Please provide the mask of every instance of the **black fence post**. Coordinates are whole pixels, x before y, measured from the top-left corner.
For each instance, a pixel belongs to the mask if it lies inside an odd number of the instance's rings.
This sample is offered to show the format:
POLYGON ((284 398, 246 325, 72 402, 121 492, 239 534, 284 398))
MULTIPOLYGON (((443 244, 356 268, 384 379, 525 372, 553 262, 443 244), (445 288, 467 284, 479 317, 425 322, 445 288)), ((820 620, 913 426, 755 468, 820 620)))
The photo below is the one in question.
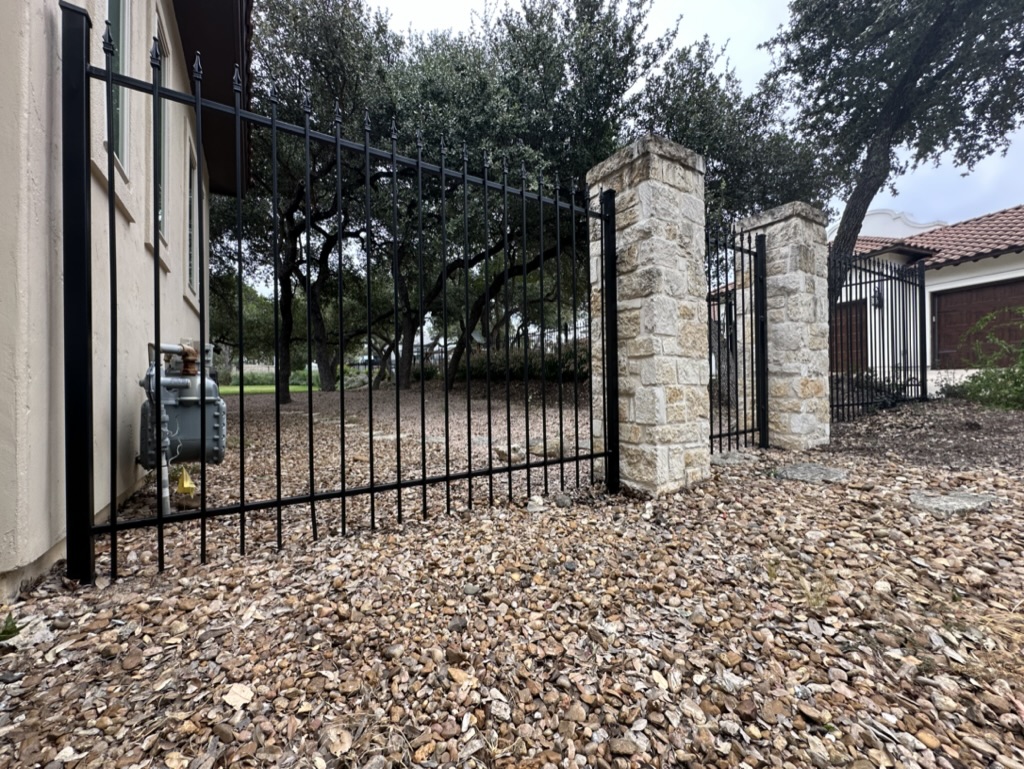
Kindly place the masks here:
POLYGON ((754 282, 756 313, 756 357, 755 361, 758 441, 759 448, 769 448, 769 424, 767 333, 767 284, 766 261, 766 235, 758 234, 755 241, 754 282))
POLYGON ((89 92, 88 68, 90 16, 82 9, 61 1, 62 21, 62 158, 64 353, 66 549, 68 578, 87 585, 94 580, 95 558, 92 534, 94 506, 93 385, 92 374, 91 247, 89 92))
POLYGON ((605 400, 606 427, 605 431, 606 487, 609 493, 615 494, 620 491, 619 442, 619 406, 617 280, 615 190, 605 190, 601 196, 601 206, 603 233, 604 273, 604 305, 602 309, 604 322, 606 359, 603 363, 606 389, 605 400))
POLYGON ((925 402, 928 398, 928 361, 927 328, 928 319, 925 274, 925 266, 922 261, 918 266, 918 280, 919 334, 920 400, 925 402))

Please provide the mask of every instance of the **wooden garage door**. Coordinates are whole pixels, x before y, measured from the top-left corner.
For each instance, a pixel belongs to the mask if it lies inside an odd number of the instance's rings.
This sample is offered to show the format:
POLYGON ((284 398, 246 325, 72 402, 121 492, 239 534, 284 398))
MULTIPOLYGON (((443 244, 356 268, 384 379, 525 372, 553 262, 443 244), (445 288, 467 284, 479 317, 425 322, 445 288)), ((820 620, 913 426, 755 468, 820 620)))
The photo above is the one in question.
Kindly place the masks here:
MULTIPOLYGON (((1017 308, 1024 308, 1024 279, 939 293, 934 295, 934 315, 933 338, 937 340, 934 363, 936 368, 945 369, 975 367, 979 359, 991 356, 998 350, 997 345, 985 341, 990 333, 1000 340, 1018 346, 1024 342, 1024 319, 1017 308), (980 320, 993 312, 995 317, 982 329, 977 328, 980 320)), ((1001 364, 1006 365, 1010 361, 1002 359, 1001 364)))
POLYGON ((834 306, 830 320, 830 372, 858 372, 868 368, 867 316, 867 303, 865 299, 839 303, 834 306))

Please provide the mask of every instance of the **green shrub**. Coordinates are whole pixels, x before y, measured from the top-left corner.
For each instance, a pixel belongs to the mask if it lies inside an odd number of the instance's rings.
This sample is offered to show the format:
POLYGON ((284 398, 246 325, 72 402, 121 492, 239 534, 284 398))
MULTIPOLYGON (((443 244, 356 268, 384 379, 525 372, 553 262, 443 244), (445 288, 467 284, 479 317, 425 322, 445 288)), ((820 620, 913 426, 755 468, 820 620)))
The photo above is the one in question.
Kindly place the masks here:
POLYGON ((1004 313, 991 313, 980 320, 967 334, 973 338, 976 366, 980 370, 956 385, 948 385, 942 389, 943 394, 952 397, 960 397, 985 405, 1009 409, 1024 410, 1024 341, 1015 346, 996 336, 997 323, 1017 326, 1024 330, 1024 306, 1009 311, 1009 317, 1004 313))
POLYGON ((258 385, 271 386, 275 384, 274 379, 274 372, 252 371, 246 370, 243 377, 245 385, 258 385))
MULTIPOLYGON (((507 361, 503 350, 492 350, 490 364, 484 351, 473 350, 469 366, 470 379, 477 380, 505 381, 506 377, 514 381, 521 381, 525 378, 534 381, 542 380, 551 383, 557 383, 561 377, 562 383, 583 382, 590 379, 590 358, 585 348, 580 348, 577 354, 570 346, 563 349, 560 358, 556 349, 548 349, 542 357, 540 350, 530 350, 525 356, 521 350, 511 350, 507 361)), ((466 380, 466 361, 464 357, 455 375, 456 381, 466 380)))
MULTIPOLYGON (((304 368, 293 371, 288 380, 290 385, 307 387, 307 369, 304 368)), ((312 382, 314 389, 319 389, 320 385, 319 371, 314 371, 312 377, 312 382)))
MULTIPOLYGON (((440 378, 441 374, 439 367, 432 364, 428 364, 422 367, 423 380, 427 382, 440 378)), ((421 374, 421 368, 418 364, 414 364, 412 369, 411 376, 412 381, 419 382, 421 374)))

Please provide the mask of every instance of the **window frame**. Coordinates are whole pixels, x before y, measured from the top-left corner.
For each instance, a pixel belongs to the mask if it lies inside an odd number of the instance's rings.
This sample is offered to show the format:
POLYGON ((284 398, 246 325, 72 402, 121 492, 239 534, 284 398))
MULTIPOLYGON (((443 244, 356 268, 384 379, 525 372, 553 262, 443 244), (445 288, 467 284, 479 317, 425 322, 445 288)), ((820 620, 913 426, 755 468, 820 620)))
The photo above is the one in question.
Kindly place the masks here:
MULTIPOLYGON (((154 214, 158 235, 166 241, 168 158, 168 127, 169 121, 168 108, 171 103, 161 98, 160 103, 160 125, 156 125, 155 116, 153 122, 153 131, 158 133, 158 156, 154 158, 154 166, 153 171, 157 188, 156 208, 154 214)), ((169 49, 163 27, 158 14, 155 24, 155 38, 160 51, 159 87, 163 90, 167 85, 168 74, 167 72, 170 60, 169 49)))
POLYGON ((198 218, 201 214, 198 210, 199 197, 198 192, 198 165, 196 155, 190 140, 188 146, 188 179, 186 187, 187 203, 187 211, 185 219, 186 234, 185 265, 187 276, 185 284, 192 297, 198 297, 198 257, 199 253, 198 234, 198 218))
MULTIPOLYGON (((111 71, 116 74, 130 75, 131 37, 131 0, 107 0, 107 17, 111 27, 111 35, 114 47, 114 52, 111 58, 111 71)), ((113 90, 113 136, 107 137, 116 160, 124 171, 128 169, 129 126, 128 115, 128 89, 114 85, 113 90)))

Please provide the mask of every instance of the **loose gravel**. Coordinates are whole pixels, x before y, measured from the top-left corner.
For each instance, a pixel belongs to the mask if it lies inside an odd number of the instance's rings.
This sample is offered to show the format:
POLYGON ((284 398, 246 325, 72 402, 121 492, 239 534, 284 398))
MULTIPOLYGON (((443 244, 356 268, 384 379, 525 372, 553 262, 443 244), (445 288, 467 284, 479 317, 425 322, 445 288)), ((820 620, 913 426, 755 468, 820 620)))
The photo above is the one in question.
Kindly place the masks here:
MULTIPOLYGON (((401 525, 383 501, 381 529, 340 536, 325 509, 319 541, 312 541, 308 509, 287 511, 282 550, 276 549, 273 514, 251 516, 248 554, 237 554, 238 520, 211 523, 209 563, 199 563, 196 525, 168 528, 168 570, 158 574, 151 532, 124 534, 124 579, 78 588, 55 572, 5 607, 21 629, 0 655, 0 767, 162 767, 196 769, 220 766, 385 767, 892 767, 1023 767, 1024 761, 1024 474, 1019 437, 1024 418, 957 403, 913 404, 836 428, 832 447, 812 452, 759 451, 742 461, 714 465, 710 482, 655 502, 603 495, 597 490, 514 488, 511 503, 446 506, 443 487, 428 501, 429 521, 410 514, 401 525), (984 509, 934 516, 911 501, 922 495, 983 494, 992 499, 984 509), (779 478, 780 467, 804 463, 845 471, 846 478, 818 484, 779 478), (972 424, 981 424, 991 441, 972 441, 972 424), (992 449, 1004 429, 1018 437, 992 449)), ((273 430, 252 422, 253 483, 273 483, 273 430)), ((308 469, 305 455, 293 460, 296 485, 308 469)), ((305 419, 288 445, 305 440, 305 419)))

